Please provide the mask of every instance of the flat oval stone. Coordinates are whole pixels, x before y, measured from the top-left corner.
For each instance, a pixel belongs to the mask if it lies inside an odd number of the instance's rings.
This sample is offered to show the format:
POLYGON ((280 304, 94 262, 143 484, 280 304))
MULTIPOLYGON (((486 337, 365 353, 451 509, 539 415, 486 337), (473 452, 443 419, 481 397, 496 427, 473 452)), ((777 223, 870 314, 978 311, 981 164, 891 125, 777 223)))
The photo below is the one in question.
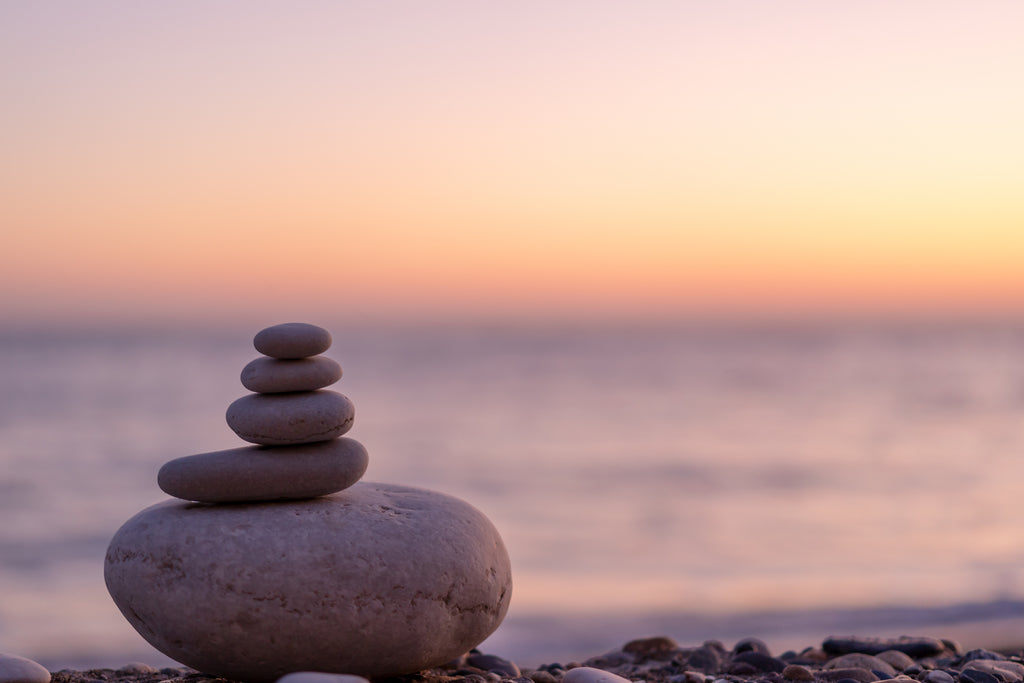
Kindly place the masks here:
POLYGON ((229 405, 226 414, 227 424, 239 437, 248 442, 264 445, 292 445, 329 440, 340 436, 350 430, 354 420, 354 406, 348 398, 337 392, 326 390, 281 394, 250 394, 236 400, 229 405))
POLYGON ((51 675, 49 671, 35 661, 19 656, 7 654, 0 654, 0 683, 50 683, 51 675))
POLYGON ((342 377, 342 367, 335 361, 322 355, 299 359, 280 359, 264 357, 256 358, 245 366, 241 373, 241 382, 246 389, 260 393, 275 393, 309 391, 323 388, 335 383, 342 377))
POLYGON ((252 446, 187 456, 172 460, 162 466, 158 474, 158 485, 165 492, 180 499, 211 503, 313 498, 341 491, 351 486, 363 476, 368 464, 367 450, 356 440, 343 437, 329 441, 295 446, 252 446))
POLYGON ((407 674, 444 664, 478 645, 497 628, 506 613, 511 595, 511 574, 507 551, 497 531, 483 514, 462 500, 431 491, 362 481, 339 493, 306 501, 209 505, 170 500, 145 509, 124 524, 112 539, 105 560, 105 581, 113 600, 129 622, 153 646, 176 661, 214 676, 263 683, 297 671, 353 674, 372 679, 407 674))
POLYGON ((307 323, 285 323, 266 328, 257 333, 254 338, 254 346, 258 352, 270 357, 284 359, 298 359, 317 355, 324 352, 331 346, 332 338, 330 334, 326 329, 307 323))

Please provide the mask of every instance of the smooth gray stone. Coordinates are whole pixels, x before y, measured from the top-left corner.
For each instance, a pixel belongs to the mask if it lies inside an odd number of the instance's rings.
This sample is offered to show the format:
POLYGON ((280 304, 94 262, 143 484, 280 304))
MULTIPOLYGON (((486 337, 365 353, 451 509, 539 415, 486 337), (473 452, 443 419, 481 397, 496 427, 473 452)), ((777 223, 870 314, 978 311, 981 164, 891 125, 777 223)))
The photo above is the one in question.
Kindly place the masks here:
POLYGON ((264 357, 256 358, 245 366, 241 373, 241 382, 246 389, 260 393, 275 393, 309 391, 323 388, 335 383, 342 377, 342 368, 335 360, 322 356, 298 359, 280 359, 264 357))
POLYGON ((291 673, 284 676, 277 680, 277 683, 371 683, 368 679, 358 676, 347 674, 338 674, 304 671, 291 673))
POLYGON ((49 671, 35 661, 19 656, 7 654, 0 654, 0 683, 50 683, 51 675, 49 671))
POLYGON ((562 683, 632 683, 629 679, 624 678, 608 671, 596 668, 583 666, 573 668, 567 671, 562 678, 562 683))
POLYGON ((476 646, 495 630, 506 614, 511 594, 511 572, 507 551, 497 531, 483 514, 462 500, 431 491, 362 481, 339 493, 306 501, 225 505, 206 505, 172 500, 147 508, 125 523, 112 539, 105 560, 105 581, 113 600, 129 622, 153 646, 176 661, 206 673, 235 680, 265 683, 297 670, 353 674, 372 679, 415 672, 446 663, 476 646))
POLYGON ((362 477, 368 465, 367 450, 356 440, 343 437, 329 441, 295 446, 252 446, 187 456, 172 460, 163 465, 158 474, 158 485, 166 493, 180 499, 211 503, 313 498, 337 492, 349 487, 362 477))
POLYGON ((270 357, 284 359, 298 359, 317 355, 324 352, 331 346, 332 338, 329 332, 323 328, 306 323, 284 323, 266 328, 257 333, 254 338, 254 346, 258 352, 270 357))
POLYGON ((250 394, 240 398, 230 404, 226 413, 227 424, 242 440, 263 445, 294 445, 335 439, 350 430, 354 420, 354 407, 351 401, 342 394, 328 390, 282 394, 250 394))

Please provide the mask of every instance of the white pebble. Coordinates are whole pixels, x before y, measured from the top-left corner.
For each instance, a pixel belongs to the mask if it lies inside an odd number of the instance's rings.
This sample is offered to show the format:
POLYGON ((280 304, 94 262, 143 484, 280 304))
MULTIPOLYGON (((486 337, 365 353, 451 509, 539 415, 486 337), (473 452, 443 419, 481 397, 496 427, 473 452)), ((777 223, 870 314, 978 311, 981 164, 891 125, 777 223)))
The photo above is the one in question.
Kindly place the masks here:
POLYGON ((562 678, 562 683, 631 683, 630 680, 604 670, 590 667, 577 667, 566 672, 562 678))
POLYGON ((355 675, 305 671, 290 673, 277 679, 277 683, 371 683, 365 678, 355 675))

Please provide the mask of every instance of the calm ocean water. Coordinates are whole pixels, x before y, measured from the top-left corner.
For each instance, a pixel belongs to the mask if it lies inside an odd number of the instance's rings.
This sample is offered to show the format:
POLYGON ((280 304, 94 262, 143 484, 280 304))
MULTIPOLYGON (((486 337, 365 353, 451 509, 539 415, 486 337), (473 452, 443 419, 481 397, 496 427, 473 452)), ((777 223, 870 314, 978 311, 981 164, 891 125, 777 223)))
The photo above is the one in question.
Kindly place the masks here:
MULTIPOLYGON (((346 371, 336 389, 353 399, 358 413, 351 435, 370 449, 368 479, 428 487, 459 496, 485 511, 502 533, 513 561, 515 588, 508 620, 484 648, 529 664, 589 656, 634 636, 667 633, 682 641, 760 635, 784 647, 808 644, 834 631, 926 628, 941 636, 965 622, 986 626, 1005 642, 1024 643, 1024 504, 1024 325, 800 326, 355 327, 322 321, 336 336, 330 354, 346 371)), ((176 333, 0 332, 0 650, 37 658, 51 667, 166 662, 131 630, 106 595, 101 560, 111 534, 136 511, 165 497, 155 485, 160 464, 181 455, 242 445, 222 420, 226 405, 244 393, 237 375, 253 356, 250 329, 197 329, 176 333)))

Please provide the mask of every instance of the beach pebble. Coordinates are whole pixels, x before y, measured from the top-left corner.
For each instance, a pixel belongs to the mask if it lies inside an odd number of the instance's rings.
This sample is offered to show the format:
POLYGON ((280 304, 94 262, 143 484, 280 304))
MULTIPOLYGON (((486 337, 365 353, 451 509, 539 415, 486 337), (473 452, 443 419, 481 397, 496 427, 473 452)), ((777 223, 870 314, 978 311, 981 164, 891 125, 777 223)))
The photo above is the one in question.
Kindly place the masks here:
POLYGON ((749 651, 758 652, 767 655, 771 655, 770 650, 766 643, 760 639, 752 637, 742 639, 735 644, 732 651, 734 655, 749 651))
POLYGON ((783 677, 790 681, 797 681, 801 682, 814 680, 814 675, 810 670, 803 666, 794 664, 790 664, 785 667, 782 672, 783 677))
POLYGON ((313 498, 347 489, 362 477, 368 465, 368 452, 358 441, 343 437, 328 441, 294 446, 272 447, 251 446, 181 457, 164 464, 158 472, 158 485, 166 493, 177 498, 199 502, 216 503, 313 498))
MULTIPOLYGON (((781 673, 785 668, 785 663, 764 653, 752 650, 747 650, 732 657, 732 663, 733 667, 739 664, 745 664, 751 666, 757 672, 774 672, 781 673)), ((731 666, 730 672, 734 671, 731 666)))
POLYGON ((914 660, 905 653, 897 650, 887 650, 876 655, 877 658, 887 663, 897 671, 902 671, 915 664, 914 660))
POLYGON ((350 429, 354 420, 354 406, 348 398, 337 392, 326 390, 286 394, 250 394, 236 400, 229 405, 226 414, 227 424, 239 437, 248 442, 264 445, 291 445, 329 440, 340 436, 350 429))
POLYGON ((562 678, 562 683, 631 683, 630 680, 604 670, 590 667, 577 667, 566 672, 562 678))
POLYGON ((529 678, 535 683, 557 683, 557 679, 549 672, 545 670, 537 670, 529 674, 529 678))
POLYGON ((666 636, 653 637, 631 640, 622 647, 622 651, 632 654, 639 660, 653 659, 660 660, 669 660, 679 648, 678 644, 672 639, 666 636))
POLYGON ((889 664, 876 656, 860 653, 852 653, 831 659, 824 668, 829 669, 860 668, 870 671, 883 673, 887 676, 892 677, 896 675, 896 670, 889 664))
POLYGON ((509 660, 494 655, 477 653, 469 655, 466 660, 466 664, 481 670, 491 672, 495 672, 515 678, 520 676, 521 672, 518 666, 509 660))
POLYGON ((508 554, 491 521, 469 504, 438 492, 361 481, 338 494, 309 500, 268 504, 200 505, 172 500, 147 508, 125 523, 110 542, 105 561, 105 583, 119 610, 147 641, 170 658, 208 674, 251 683, 268 683, 290 672, 313 670, 379 678, 407 674, 443 664, 475 647, 497 628, 507 611, 512 587, 508 554))
POLYGON ((246 389, 259 393, 278 393, 316 390, 332 385, 342 377, 342 368, 337 362, 324 356, 315 356, 307 358, 287 360, 263 357, 257 358, 249 362, 243 369, 240 376, 241 382, 246 389))
POLYGON ((961 683, 1003 683, 1003 678, 982 670, 965 668, 960 673, 960 679, 961 683))
POLYGON ((332 341, 332 337, 326 329, 306 323, 285 323, 266 328, 257 333, 254 338, 254 347, 259 353, 273 358, 286 359, 294 359, 310 357, 320 354, 330 348, 332 341))
POLYGON ((973 649, 962 655, 958 660, 958 664, 962 665, 968 662, 981 659, 988 660, 998 661, 1007 659, 1006 657, 1000 653, 985 649, 980 648, 976 649, 973 649))
POLYGON ((0 654, 0 683, 50 683, 51 675, 49 671, 35 661, 19 656, 7 654, 0 654))
POLYGON ((157 673, 158 669, 145 663, 139 662, 131 662, 121 667, 117 670, 117 673, 122 674, 146 674, 157 673))
POLYGON ((836 682, 846 679, 850 679, 859 683, 872 683, 880 679, 873 672, 867 669, 858 667, 848 667, 844 668, 828 669, 818 671, 816 677, 818 680, 836 682))
POLYGON ((367 679, 360 676, 348 674, 339 674, 319 672, 302 671, 287 674, 278 679, 276 683, 370 683, 367 679))
POLYGON ((954 678, 947 672, 940 670, 934 670, 927 673, 922 680, 926 683, 954 683, 954 678))
POLYGON ((1024 665, 1017 662, 1004 660, 986 659, 977 659, 971 661, 964 666, 961 672, 968 670, 974 670, 986 672, 1011 682, 1015 682, 1024 680, 1024 665))
POLYGON ((823 642, 822 649, 830 655, 839 655, 851 653, 860 653, 876 655, 887 650, 898 650, 916 659, 926 657, 936 656, 942 653, 945 648, 943 641, 934 638, 924 637, 869 638, 831 636, 823 642))

